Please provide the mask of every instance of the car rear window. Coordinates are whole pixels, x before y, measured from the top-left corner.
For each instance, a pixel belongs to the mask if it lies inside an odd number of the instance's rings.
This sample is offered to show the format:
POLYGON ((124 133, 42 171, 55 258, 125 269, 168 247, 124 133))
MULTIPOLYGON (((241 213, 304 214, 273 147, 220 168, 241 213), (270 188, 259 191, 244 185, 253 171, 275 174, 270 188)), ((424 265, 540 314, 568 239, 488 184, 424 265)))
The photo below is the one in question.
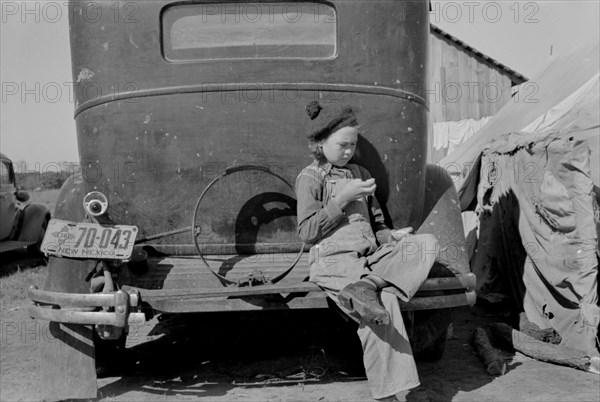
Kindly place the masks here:
POLYGON ((6 162, 1 162, 0 165, 0 183, 3 185, 12 185, 14 181, 13 177, 11 175, 11 170, 9 164, 6 162))
POLYGON ((164 56, 167 60, 178 61, 228 59, 269 59, 312 58, 321 59, 336 56, 336 33, 337 17, 334 7, 321 3, 219 3, 169 6, 162 14, 162 39, 164 56))

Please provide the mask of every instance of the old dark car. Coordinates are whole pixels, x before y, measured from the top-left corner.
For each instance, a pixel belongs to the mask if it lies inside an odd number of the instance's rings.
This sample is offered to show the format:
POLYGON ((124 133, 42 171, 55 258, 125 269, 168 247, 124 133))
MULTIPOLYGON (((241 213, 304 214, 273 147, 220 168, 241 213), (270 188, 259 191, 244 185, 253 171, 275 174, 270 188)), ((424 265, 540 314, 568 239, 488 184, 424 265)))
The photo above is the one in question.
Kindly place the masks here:
POLYGON ((28 247, 32 252, 38 252, 50 218, 50 210, 43 204, 29 203, 29 194, 19 189, 16 179, 12 161, 3 154, 0 154, 0 253, 20 248, 28 247))
POLYGON ((70 33, 76 107, 75 112, 81 172, 63 186, 42 247, 50 256, 48 279, 43 289, 30 289, 32 316, 49 321, 54 342, 44 342, 41 379, 48 398, 86 398, 96 396, 95 350, 103 340, 122 344, 129 325, 143 323, 151 314, 328 308, 324 291, 308 281, 308 248, 296 235, 296 202, 292 184, 298 172, 311 161, 306 142, 306 104, 311 101, 352 103, 360 108, 361 131, 356 158, 378 180, 377 195, 389 225, 396 228, 415 227, 418 233, 432 233, 440 240, 442 257, 414 299, 402 306, 415 353, 439 358, 443 350, 452 307, 474 304, 474 278, 469 269, 457 195, 445 172, 426 165, 428 104, 425 94, 429 30, 427 1, 204 2, 163 0, 143 2, 74 0, 70 33), (95 8, 94 21, 82 17, 95 8))

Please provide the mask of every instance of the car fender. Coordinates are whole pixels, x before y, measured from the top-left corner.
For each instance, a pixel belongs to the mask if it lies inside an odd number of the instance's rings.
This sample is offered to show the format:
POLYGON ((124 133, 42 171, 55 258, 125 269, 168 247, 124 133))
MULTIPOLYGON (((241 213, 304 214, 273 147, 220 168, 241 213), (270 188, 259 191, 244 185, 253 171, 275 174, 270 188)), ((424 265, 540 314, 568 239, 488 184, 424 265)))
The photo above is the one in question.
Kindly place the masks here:
MULTIPOLYGON (((90 289, 90 285, 86 281, 86 277, 91 270, 95 267, 96 261, 55 257, 51 256, 48 263, 48 275, 43 288, 47 291, 71 293, 89 293, 90 289)), ((84 185, 81 173, 72 176, 65 181, 62 187, 55 207, 54 218, 59 219, 76 222, 83 222, 86 218, 82 203, 85 195, 84 185)))
POLYGON ((431 233, 437 238, 439 245, 437 261, 443 265, 453 273, 459 276, 470 273, 469 263, 458 195, 451 178, 445 169, 439 166, 429 164, 426 170, 426 187, 423 214, 426 217, 417 231, 418 234, 431 233))
POLYGON ((82 222, 85 218, 85 212, 83 208, 83 199, 85 195, 82 174, 78 173, 68 178, 63 184, 56 202, 54 217, 57 219, 61 219, 76 222, 82 222))
POLYGON ((18 233, 17 240, 27 242, 38 242, 42 240, 48 222, 51 214, 49 208, 42 204, 26 204, 21 212, 22 216, 20 220, 20 227, 18 233))

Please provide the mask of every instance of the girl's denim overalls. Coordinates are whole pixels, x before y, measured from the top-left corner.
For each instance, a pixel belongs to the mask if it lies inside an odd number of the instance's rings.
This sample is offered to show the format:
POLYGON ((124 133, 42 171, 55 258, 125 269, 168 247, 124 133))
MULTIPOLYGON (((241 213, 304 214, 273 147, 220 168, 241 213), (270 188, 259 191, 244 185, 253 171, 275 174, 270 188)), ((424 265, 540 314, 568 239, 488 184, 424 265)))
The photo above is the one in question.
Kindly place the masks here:
MULTIPOLYGON (((435 258, 430 256, 424 259, 417 255, 403 256, 404 245, 408 242, 436 242, 434 237, 412 236, 399 242, 387 243, 379 247, 370 222, 369 196, 360 200, 351 202, 344 208, 345 218, 331 234, 321 240, 311 248, 309 256, 310 272, 310 280, 325 288, 330 298, 338 304, 337 292, 347 285, 356 281, 372 271, 397 287, 407 300, 413 295, 427 276, 435 258)), ((390 325, 380 326, 363 322, 346 310, 351 317, 359 322, 358 333, 363 349, 364 364, 373 398, 383 398, 420 385, 418 375, 400 309, 400 304, 395 294, 381 292, 381 302, 390 314, 391 320, 390 325)), ((327 175, 324 179, 322 204, 326 206, 352 177, 340 178, 327 175)), ((360 171, 353 168, 345 175, 361 178, 360 171)))

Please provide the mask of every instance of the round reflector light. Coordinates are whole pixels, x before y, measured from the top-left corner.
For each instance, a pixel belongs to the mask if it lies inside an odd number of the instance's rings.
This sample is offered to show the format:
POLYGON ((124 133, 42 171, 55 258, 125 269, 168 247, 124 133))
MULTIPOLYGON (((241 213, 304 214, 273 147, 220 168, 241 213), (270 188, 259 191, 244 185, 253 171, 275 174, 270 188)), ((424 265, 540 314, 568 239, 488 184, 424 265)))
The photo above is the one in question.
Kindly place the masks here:
POLYGON ((107 211, 108 205, 108 200, 106 196, 102 193, 97 191, 92 191, 85 196, 83 202, 83 206, 86 212, 95 217, 102 215, 107 211))

